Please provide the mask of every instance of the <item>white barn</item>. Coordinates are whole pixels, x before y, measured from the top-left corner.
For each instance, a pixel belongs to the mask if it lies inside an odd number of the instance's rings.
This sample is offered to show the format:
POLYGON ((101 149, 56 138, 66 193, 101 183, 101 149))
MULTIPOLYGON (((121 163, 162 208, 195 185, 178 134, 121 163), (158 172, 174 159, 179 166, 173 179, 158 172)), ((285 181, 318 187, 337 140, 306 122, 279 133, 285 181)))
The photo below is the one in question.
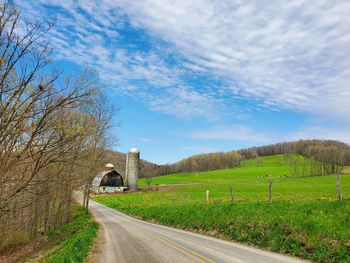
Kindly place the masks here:
POLYGON ((98 174, 94 179, 92 183, 92 191, 97 194, 102 193, 109 193, 120 192, 124 191, 124 182, 123 178, 119 173, 114 170, 114 166, 111 164, 107 164, 106 166, 106 170, 98 174))

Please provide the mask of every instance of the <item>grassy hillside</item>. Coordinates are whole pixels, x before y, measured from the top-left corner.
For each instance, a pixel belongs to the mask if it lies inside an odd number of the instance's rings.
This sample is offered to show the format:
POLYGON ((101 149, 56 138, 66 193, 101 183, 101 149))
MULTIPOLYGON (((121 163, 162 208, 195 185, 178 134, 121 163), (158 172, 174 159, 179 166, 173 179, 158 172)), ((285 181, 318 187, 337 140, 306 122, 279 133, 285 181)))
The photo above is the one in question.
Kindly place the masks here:
POLYGON ((316 262, 350 262, 350 205, 349 201, 350 193, 350 174, 342 174, 341 178, 343 193, 346 200, 340 203, 337 199, 336 179, 334 175, 318 177, 294 177, 295 162, 307 162, 307 159, 299 155, 276 155, 246 161, 244 167, 191 174, 174 174, 150 179, 153 191, 146 192, 146 179, 139 179, 143 190, 137 193, 96 197, 96 200, 111 207, 142 218, 195 231, 204 232, 208 234, 257 246, 310 259, 316 262), (271 178, 273 182, 273 202, 268 204, 268 183, 271 178), (210 190, 210 205, 205 204, 205 190, 210 190), (233 186, 234 202, 231 202, 230 186, 233 186))
MULTIPOLYGON (((248 167, 220 170, 189 174, 174 174, 152 178, 151 183, 152 188, 159 187, 159 192, 153 192, 143 193, 142 204, 148 206, 154 203, 152 200, 161 198, 162 203, 184 202, 186 194, 188 193, 190 203, 200 203, 204 201, 205 194, 205 190, 210 190, 210 194, 212 201, 229 201, 231 197, 229 190, 229 186, 233 186, 235 200, 244 201, 263 201, 267 200, 269 179, 273 180, 273 200, 313 200, 317 199, 330 200, 337 200, 336 178, 332 175, 328 176, 300 178, 294 176, 294 160, 303 160, 301 156, 297 155, 288 156, 278 155, 274 156, 262 157, 265 166, 252 166, 256 160, 249 160, 247 163, 248 167), (291 165, 286 165, 285 161, 293 164, 291 165)), ((341 178, 344 196, 350 196, 350 176, 343 174, 341 178)), ((124 198, 132 203, 140 202, 138 195, 118 196, 119 201, 124 203, 124 198)), ((146 188, 146 179, 140 179, 140 187, 146 188)))
POLYGON ((299 163, 306 162, 310 161, 310 158, 297 154, 279 154, 281 155, 276 155, 259 157, 252 159, 245 160, 241 162, 241 166, 246 167, 250 167, 269 166, 267 167, 276 166, 292 166, 295 162, 299 163))
MULTIPOLYGON (((224 183, 250 180, 267 175, 271 175, 272 178, 279 178, 287 176, 289 177, 293 176, 297 177, 295 174, 295 164, 297 164, 298 176, 302 176, 302 169, 308 170, 310 166, 310 159, 300 155, 291 154, 287 155, 279 155, 260 157, 248 160, 242 162, 241 167, 237 168, 195 173, 180 173, 151 178, 151 185, 162 184, 175 184, 198 183, 224 183)), ((145 178, 139 180, 140 187, 148 184, 145 178)))
POLYGON ((93 221, 90 214, 86 214, 84 210, 80 206, 76 206, 75 211, 75 217, 73 221, 63 226, 51 233, 52 236, 57 235, 62 236, 53 244, 58 248, 44 258, 39 262, 49 262, 53 263, 70 262, 84 262, 88 255, 89 251, 93 244, 95 238, 97 234, 98 227, 97 223, 93 221))
MULTIPOLYGON (((234 198, 237 201, 268 201, 268 178, 260 178, 256 179, 254 175, 249 177, 249 174, 246 168, 238 168, 243 170, 241 177, 232 177, 229 173, 230 180, 203 179, 202 181, 198 180, 195 184, 181 185, 168 185, 165 187, 160 186, 159 191, 139 192, 135 194, 104 196, 98 198, 106 202, 118 203, 121 205, 132 205, 146 207, 169 203, 184 204, 187 200, 187 194, 189 203, 204 203, 205 199, 205 191, 210 189, 210 198, 212 202, 227 202, 231 200, 229 186, 233 186, 234 198), (244 176, 245 171, 248 176, 244 176)), ((284 201, 297 200, 303 201, 314 200, 327 200, 332 201, 337 199, 336 179, 335 176, 324 176, 322 177, 294 178, 287 178, 271 177, 273 180, 273 201, 284 201)), ((343 194, 345 198, 350 197, 350 175, 343 174, 341 178, 343 194)), ((166 183, 177 180, 173 178, 166 183)), ((217 171, 216 177, 222 171, 217 171)), ((190 181, 180 181, 188 183, 190 181)))
POLYGON ((52 242, 48 248, 49 253, 45 257, 39 260, 41 261, 39 262, 52 263, 75 262, 76 263, 85 262, 86 259, 96 237, 97 233, 98 227, 97 223, 92 220, 91 214, 87 214, 80 206, 76 204, 74 208, 75 215, 73 220, 69 223, 62 226, 56 229, 49 234, 49 238, 56 241, 52 242))

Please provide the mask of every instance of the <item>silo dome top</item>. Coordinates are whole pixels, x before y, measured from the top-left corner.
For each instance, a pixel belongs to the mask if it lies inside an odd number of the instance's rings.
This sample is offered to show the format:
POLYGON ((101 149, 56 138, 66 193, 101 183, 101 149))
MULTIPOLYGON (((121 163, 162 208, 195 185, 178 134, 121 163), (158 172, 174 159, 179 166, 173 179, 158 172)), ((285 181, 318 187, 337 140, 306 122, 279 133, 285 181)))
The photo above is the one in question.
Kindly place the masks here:
POLYGON ((140 151, 136 148, 131 148, 129 151, 129 153, 139 153, 140 151))
POLYGON ((114 168, 114 165, 110 163, 109 163, 104 166, 107 168, 114 168))

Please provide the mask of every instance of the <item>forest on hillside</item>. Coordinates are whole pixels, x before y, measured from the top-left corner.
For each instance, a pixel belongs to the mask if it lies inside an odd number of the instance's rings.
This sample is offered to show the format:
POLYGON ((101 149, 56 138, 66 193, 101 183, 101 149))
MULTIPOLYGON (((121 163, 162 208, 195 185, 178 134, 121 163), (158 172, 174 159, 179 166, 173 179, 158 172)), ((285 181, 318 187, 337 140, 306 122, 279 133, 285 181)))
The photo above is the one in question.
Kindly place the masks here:
MULTIPOLYGON (((106 151, 102 158, 101 164, 98 168, 98 169, 103 170, 104 166, 104 164, 108 163, 112 163, 114 166, 116 171, 122 175, 123 176, 125 176, 126 160, 126 154, 124 153, 119 152, 110 150, 106 150, 106 151)), ((159 173, 162 166, 142 159, 140 159, 140 171, 139 175, 142 179, 142 177, 147 177, 148 174, 154 175, 159 173)))
POLYGON ((299 154, 310 158, 309 162, 298 163, 292 164, 296 166, 299 165, 309 166, 310 175, 320 175, 333 174, 338 172, 345 166, 350 164, 350 146, 344 143, 332 140, 298 140, 300 141, 286 142, 257 147, 253 147, 236 151, 224 152, 219 152, 195 155, 172 164, 162 165, 153 164, 149 163, 141 165, 141 177, 151 177, 174 173, 182 173, 180 172, 191 173, 220 169, 239 167, 244 160, 273 155, 286 154, 299 154))

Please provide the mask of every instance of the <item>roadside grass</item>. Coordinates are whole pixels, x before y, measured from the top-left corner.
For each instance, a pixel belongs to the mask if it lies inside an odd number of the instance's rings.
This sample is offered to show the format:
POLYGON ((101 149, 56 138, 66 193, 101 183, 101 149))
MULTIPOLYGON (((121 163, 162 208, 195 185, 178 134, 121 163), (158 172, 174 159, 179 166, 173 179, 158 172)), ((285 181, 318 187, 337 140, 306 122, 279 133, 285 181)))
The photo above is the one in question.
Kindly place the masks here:
POLYGON ((259 160, 247 161, 244 167, 191 174, 174 174, 152 178, 152 188, 159 191, 146 191, 145 180, 140 179, 141 191, 134 193, 97 196, 95 200, 110 207, 144 219, 189 230, 207 233, 207 234, 256 246, 274 251, 301 257, 317 262, 350 262, 350 174, 342 174, 341 179, 344 202, 337 201, 336 179, 334 175, 303 178, 292 176, 295 160, 305 160, 300 155, 283 156, 263 157, 259 160), (273 202, 268 204, 268 181, 273 179, 273 202), (205 190, 210 190, 210 205, 205 205, 205 190), (230 186, 233 186, 234 202, 231 202, 230 186))
POLYGON ((84 210, 78 205, 75 205, 74 209, 75 213, 74 219, 69 223, 62 226, 49 233, 49 237, 54 238, 55 236, 59 237, 56 241, 52 243, 48 249, 52 248, 55 250, 40 261, 40 262, 55 263, 77 263, 84 262, 87 257, 89 251, 92 246, 97 233, 98 228, 98 224, 92 220, 91 214, 86 214, 84 210), (56 249, 54 248, 59 247, 56 249))
POLYGON ((169 205, 155 206, 146 208, 137 206, 123 207, 118 207, 118 209, 132 215, 151 221, 188 230, 205 233, 210 235, 251 245, 311 260, 315 262, 350 262, 350 206, 349 202, 324 201, 294 202, 279 201, 274 203, 258 202, 247 202, 225 203, 206 205, 181 205, 175 206, 169 205))

